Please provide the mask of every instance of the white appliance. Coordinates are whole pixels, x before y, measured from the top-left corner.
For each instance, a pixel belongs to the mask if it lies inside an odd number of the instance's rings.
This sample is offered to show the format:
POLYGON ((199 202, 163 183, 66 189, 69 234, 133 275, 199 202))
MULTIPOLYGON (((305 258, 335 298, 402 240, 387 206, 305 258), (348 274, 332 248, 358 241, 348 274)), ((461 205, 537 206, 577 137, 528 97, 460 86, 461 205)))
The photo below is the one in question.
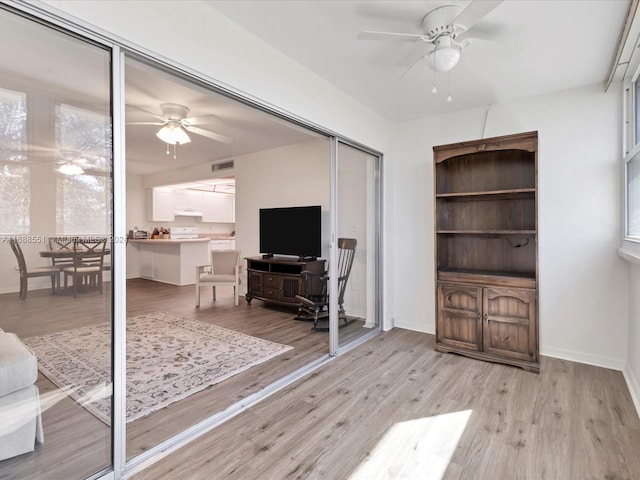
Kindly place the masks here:
POLYGON ((170 239, 194 239, 198 238, 198 227, 169 227, 170 239))

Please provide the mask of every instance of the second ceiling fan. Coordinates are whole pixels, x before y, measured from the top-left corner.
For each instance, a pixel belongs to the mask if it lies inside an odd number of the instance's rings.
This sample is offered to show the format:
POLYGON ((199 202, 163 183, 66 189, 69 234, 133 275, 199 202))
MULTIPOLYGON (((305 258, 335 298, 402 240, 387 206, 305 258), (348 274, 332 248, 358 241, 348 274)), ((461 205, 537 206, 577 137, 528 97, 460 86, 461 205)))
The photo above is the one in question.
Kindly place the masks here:
POLYGON ((204 123, 206 119, 217 118, 217 116, 212 114, 192 117, 187 117, 190 109, 183 105, 172 103, 164 103, 160 105, 163 114, 158 114, 137 106, 129 105, 127 106, 152 116, 158 121, 140 122, 127 122, 128 125, 155 125, 162 126, 155 135, 161 140, 167 144, 167 154, 170 154, 168 145, 174 145, 174 158, 176 157, 175 150, 176 146, 191 142, 188 133, 199 135, 222 143, 229 144, 234 142, 233 138, 227 136, 208 129, 201 128, 196 125, 204 123))

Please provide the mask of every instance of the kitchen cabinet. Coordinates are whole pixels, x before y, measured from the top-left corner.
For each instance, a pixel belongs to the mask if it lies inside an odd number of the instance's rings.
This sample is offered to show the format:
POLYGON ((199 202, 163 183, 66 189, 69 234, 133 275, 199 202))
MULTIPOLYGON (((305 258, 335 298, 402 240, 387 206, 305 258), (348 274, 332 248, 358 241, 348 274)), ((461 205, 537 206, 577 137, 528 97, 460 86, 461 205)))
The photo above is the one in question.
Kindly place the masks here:
POLYGON ((202 196, 202 192, 186 189, 175 189, 173 192, 173 206, 175 211, 184 212, 201 212, 203 207, 202 196))
POLYGON ((220 250, 231 250, 235 249, 235 239, 212 239, 209 243, 209 247, 211 251, 220 250))
POLYGON ((154 279, 154 265, 153 244, 140 244, 138 247, 139 274, 141 278, 154 279))
POLYGON ((201 222, 220 223, 235 223, 235 195, 210 192, 203 192, 186 189, 178 189, 160 188, 156 187, 149 190, 147 198, 147 216, 149 221, 159 222, 174 221, 176 215, 202 216, 201 222))
POLYGON ((174 221, 175 217, 174 216, 174 193, 172 189, 157 188, 153 188, 148 190, 147 199, 147 217, 149 221, 174 221))
POLYGON ((235 223, 235 199, 234 195, 225 194, 210 192, 202 192, 202 222, 223 223, 235 223))
POLYGON ((195 284, 195 274, 196 266, 208 264, 210 259, 208 239, 200 238, 196 239, 174 240, 129 240, 128 245, 137 250, 137 256, 139 264, 138 269, 140 277, 160 282, 176 285, 190 285, 195 284))

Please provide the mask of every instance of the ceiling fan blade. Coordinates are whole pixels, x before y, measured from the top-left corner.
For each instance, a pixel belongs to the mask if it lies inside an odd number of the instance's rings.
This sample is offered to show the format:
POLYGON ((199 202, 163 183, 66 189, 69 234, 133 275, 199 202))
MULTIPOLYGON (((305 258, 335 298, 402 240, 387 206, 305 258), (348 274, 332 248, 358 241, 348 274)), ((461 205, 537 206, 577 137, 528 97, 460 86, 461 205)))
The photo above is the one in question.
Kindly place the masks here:
POLYGON ((400 82, 409 72, 413 70, 415 66, 423 60, 425 60, 429 54, 428 52, 427 54, 421 55, 404 73, 398 78, 396 82, 400 82))
POLYGON ((194 126, 190 125, 183 125, 183 128, 189 132, 203 136, 214 140, 220 142, 227 144, 233 143, 233 138, 194 126))
POLYGON ((475 0, 465 8, 451 23, 457 25, 461 25, 467 30, 471 29, 473 25, 474 25, 496 8, 499 4, 503 3, 503 0, 475 0))
POLYGON ((129 104, 126 104, 126 107, 134 109, 143 112, 156 118, 164 121, 165 119, 162 115, 155 113, 145 109, 144 108, 129 104))
POLYGON ((214 114, 208 114, 204 115, 185 118, 181 121, 183 122, 187 125, 200 125, 206 123, 207 123, 207 119, 208 120, 214 119, 219 120, 221 118, 214 114))
POLYGON ((160 126, 165 124, 168 122, 126 122, 126 125, 160 125, 160 126))
POLYGON ((420 41, 431 42, 425 35, 417 34, 386 32, 363 31, 358 34, 357 38, 360 40, 388 40, 393 41, 416 42, 420 41))

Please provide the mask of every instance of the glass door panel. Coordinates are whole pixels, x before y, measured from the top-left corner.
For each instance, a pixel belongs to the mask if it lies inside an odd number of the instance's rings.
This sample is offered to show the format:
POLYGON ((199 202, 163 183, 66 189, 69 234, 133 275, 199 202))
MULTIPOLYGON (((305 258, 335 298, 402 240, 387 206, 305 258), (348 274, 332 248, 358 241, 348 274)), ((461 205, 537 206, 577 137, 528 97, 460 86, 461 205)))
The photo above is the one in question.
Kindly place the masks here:
MULTIPOLYGON (((142 462, 151 448, 171 441, 188 428, 198 428, 209 419, 330 353, 326 332, 312 332, 313 318, 299 318, 297 295, 302 292, 301 272, 308 269, 323 272, 329 251, 330 227, 330 138, 234 99, 210 85, 132 54, 125 58, 127 229, 140 235, 127 242, 127 350, 127 380, 126 460, 142 462), (208 267, 198 271, 198 301, 196 297, 196 266, 212 265, 217 250, 240 250, 240 282, 234 299, 234 285, 207 285, 208 267), (168 115, 195 117, 196 128, 181 128, 190 141, 182 144, 161 133, 168 115), (180 232, 202 237, 196 241, 179 239, 180 232), (171 230, 171 238, 147 238, 166 230, 171 230), (269 211, 293 215, 286 220, 269 211), (299 218, 300 210, 311 215, 299 218)), ((232 261, 230 275, 235 281, 232 261)))
POLYGON ((378 304, 379 280, 378 276, 379 222, 379 158, 361 150, 338 142, 337 159, 337 254, 335 258, 337 284, 331 285, 337 290, 338 333, 340 346, 352 341, 369 332, 379 325, 378 304))
POLYGON ((110 256, 112 232, 112 178, 111 51, 64 32, 0 8, 0 312, 0 454, 0 478, 51 478, 82 479, 112 467, 111 405, 112 401, 112 325, 110 256))

